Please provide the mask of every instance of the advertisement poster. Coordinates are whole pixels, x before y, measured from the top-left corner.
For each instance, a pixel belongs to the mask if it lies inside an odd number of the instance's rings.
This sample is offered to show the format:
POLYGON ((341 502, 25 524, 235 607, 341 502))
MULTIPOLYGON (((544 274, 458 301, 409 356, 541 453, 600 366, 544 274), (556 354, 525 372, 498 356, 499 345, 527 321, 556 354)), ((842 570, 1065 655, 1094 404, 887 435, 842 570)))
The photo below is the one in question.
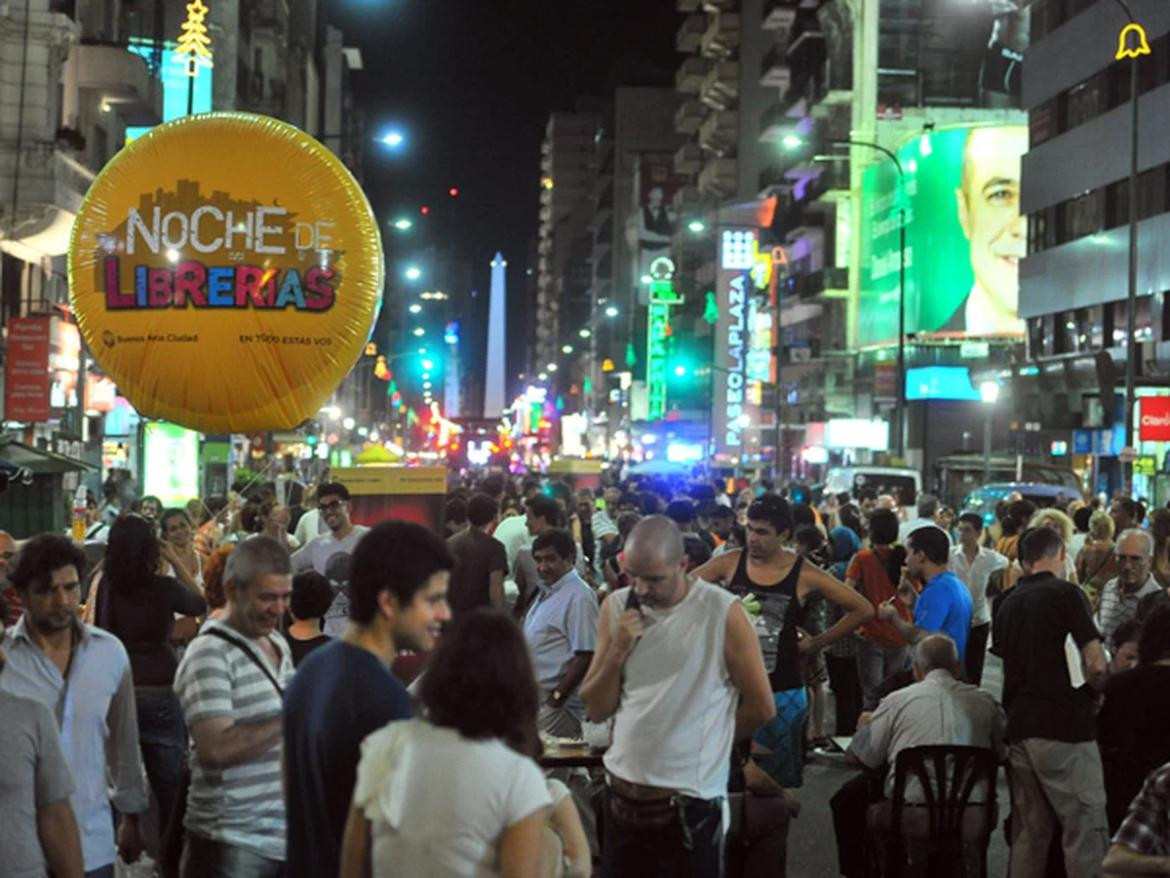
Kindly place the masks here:
POLYGON ((7 328, 7 366, 5 380, 5 419, 27 423, 48 421, 50 414, 50 381, 49 364, 50 342, 50 316, 11 319, 7 328))
POLYGON ((1020 160, 1029 143, 1026 125, 1002 125, 955 128, 925 133, 896 150, 904 173, 904 193, 894 164, 886 159, 868 166, 863 176, 861 246, 860 309, 866 316, 858 332, 861 346, 893 342, 897 338, 899 294, 899 214, 904 205, 906 218, 905 279, 906 333, 988 337, 1022 336, 1026 327, 1018 315, 1019 262, 1026 254, 1026 218, 1020 214, 1020 160))
POLYGON ((177 425, 163 422, 149 422, 143 425, 143 476, 144 494, 158 496, 166 507, 181 506, 191 499, 200 495, 199 484, 199 434, 177 425))

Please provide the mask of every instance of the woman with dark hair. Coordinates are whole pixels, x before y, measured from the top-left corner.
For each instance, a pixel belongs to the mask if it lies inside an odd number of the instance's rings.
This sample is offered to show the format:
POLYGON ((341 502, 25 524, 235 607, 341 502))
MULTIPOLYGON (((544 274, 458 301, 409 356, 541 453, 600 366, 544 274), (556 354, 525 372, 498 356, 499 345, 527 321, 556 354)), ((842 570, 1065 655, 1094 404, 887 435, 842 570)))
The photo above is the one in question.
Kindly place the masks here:
MULTIPOLYGON (((859 541, 864 540, 866 535, 862 517, 860 510, 854 503, 848 503, 839 507, 838 516, 841 526, 847 528, 854 533, 859 541)), ((842 571, 842 578, 845 572, 842 571)))
POLYGON ((534 876, 540 874, 542 840, 552 800, 535 758, 541 750, 536 723, 539 699, 529 649, 517 623, 500 611, 479 609, 460 617, 433 655, 420 685, 424 717, 391 723, 364 739, 351 809, 342 846, 341 876, 348 878, 360 876, 425 875, 437 878, 472 876, 534 876))
POLYGON ((322 618, 334 601, 335 595, 329 579, 314 570, 306 570, 294 576, 289 611, 292 621, 285 631, 285 637, 289 643, 294 665, 299 666, 306 656, 315 649, 328 643, 332 638, 322 632, 322 618))
POLYGON ((176 615, 198 616, 206 612, 206 602, 194 583, 185 585, 173 577, 160 575, 160 545, 152 523, 134 514, 122 516, 112 526, 103 565, 102 584, 97 600, 96 623, 120 638, 128 653, 135 689, 140 746, 147 775, 158 806, 159 827, 166 827, 179 787, 180 772, 186 744, 185 727, 179 702, 172 689, 178 660, 170 644, 176 615))
POLYGON ((1147 774, 1170 760, 1170 736, 1165 732, 1170 726, 1170 606, 1159 605, 1149 613, 1141 627, 1138 649, 1138 666, 1111 676, 1105 686, 1103 707, 1098 717, 1098 740, 1101 750, 1106 796, 1106 809, 1110 831, 1114 833, 1126 815, 1129 804, 1138 793, 1147 774))
POLYGON ((201 556, 195 551, 193 543, 193 529, 191 520, 185 509, 171 508, 164 511, 159 520, 159 530, 162 541, 160 548, 160 571, 166 575, 173 575, 190 588, 193 584, 201 590, 203 573, 203 562, 201 556))
MULTIPOLYGON (((896 595, 906 557, 905 549, 897 543, 899 524, 896 513, 888 509, 876 509, 869 515, 870 548, 858 552, 850 564, 846 576, 846 584, 858 591, 877 609, 886 600, 894 597, 894 605, 905 620, 911 621, 910 612, 896 595)), ((873 710, 877 705, 879 688, 882 682, 893 674, 904 669, 909 656, 909 644, 893 624, 877 618, 860 626, 857 646, 857 666, 863 694, 864 710, 873 710)))

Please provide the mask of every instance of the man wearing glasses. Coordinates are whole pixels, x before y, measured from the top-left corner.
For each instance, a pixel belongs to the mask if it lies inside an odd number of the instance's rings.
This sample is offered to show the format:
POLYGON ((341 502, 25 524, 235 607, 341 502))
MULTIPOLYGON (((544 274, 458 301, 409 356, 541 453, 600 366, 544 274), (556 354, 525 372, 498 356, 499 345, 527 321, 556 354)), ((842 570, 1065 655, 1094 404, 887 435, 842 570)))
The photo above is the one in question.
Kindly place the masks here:
POLYGON ((318 489, 318 511, 329 530, 311 540, 290 556, 294 573, 311 568, 333 580, 341 581, 343 587, 324 618, 324 632, 335 637, 344 630, 349 601, 344 585, 349 575, 340 576, 338 570, 349 568, 346 559, 337 556, 351 556, 361 538, 369 531, 368 527, 353 524, 350 518, 350 494, 344 485, 337 483, 322 483, 318 489))
POLYGON ((1159 593, 1161 589, 1151 572, 1154 544, 1152 536, 1146 531, 1134 528, 1122 532, 1116 543, 1115 556, 1120 569, 1117 577, 1105 584, 1095 622, 1102 633, 1103 642, 1110 643, 1115 631, 1121 624, 1137 617, 1139 602, 1148 595, 1159 593))

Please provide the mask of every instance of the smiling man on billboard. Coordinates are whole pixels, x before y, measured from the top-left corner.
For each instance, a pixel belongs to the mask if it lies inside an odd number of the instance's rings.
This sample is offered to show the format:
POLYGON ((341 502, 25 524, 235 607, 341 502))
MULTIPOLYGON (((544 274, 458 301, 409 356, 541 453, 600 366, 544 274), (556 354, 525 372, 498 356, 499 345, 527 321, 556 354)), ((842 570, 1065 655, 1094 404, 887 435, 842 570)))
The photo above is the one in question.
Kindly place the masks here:
POLYGON ((1019 279, 1019 262, 1026 254, 1026 218, 1019 213, 1021 158, 1027 148, 1027 129, 1022 125, 970 129, 965 139, 959 187, 956 192, 959 223, 969 243, 974 284, 943 330, 977 335, 1022 334, 1026 329, 1018 315, 1019 279))

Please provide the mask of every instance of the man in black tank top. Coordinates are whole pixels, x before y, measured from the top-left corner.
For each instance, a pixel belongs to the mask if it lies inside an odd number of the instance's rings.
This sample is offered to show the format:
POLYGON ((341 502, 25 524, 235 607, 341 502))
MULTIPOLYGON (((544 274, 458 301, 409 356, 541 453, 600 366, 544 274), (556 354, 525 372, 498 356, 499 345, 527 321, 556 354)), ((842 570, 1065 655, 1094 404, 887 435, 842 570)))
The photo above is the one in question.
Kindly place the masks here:
POLYGON ((785 547, 792 530, 793 519, 787 501, 775 495, 763 495, 749 506, 746 549, 726 552, 694 571, 695 577, 724 586, 743 599, 751 614, 760 642, 777 709, 777 717, 756 734, 757 762, 783 787, 799 787, 802 783, 803 755, 803 727, 809 706, 800 668, 801 657, 813 654, 873 618, 872 607, 866 599, 785 547), (843 609, 842 619, 823 633, 812 637, 801 630, 803 608, 809 597, 818 592, 843 609))

